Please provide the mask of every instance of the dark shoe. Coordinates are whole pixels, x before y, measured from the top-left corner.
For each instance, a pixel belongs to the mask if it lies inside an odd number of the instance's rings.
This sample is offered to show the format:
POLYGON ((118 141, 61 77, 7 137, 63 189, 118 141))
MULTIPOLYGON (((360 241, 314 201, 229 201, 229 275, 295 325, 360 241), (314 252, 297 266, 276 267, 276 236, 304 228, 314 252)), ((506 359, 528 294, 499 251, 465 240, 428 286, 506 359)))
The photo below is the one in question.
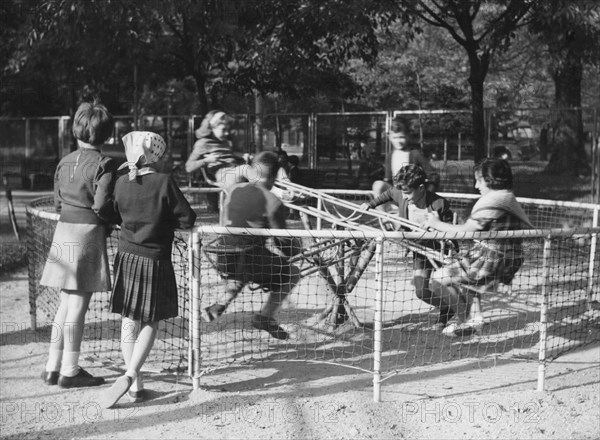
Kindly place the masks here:
POLYGON ((145 389, 140 389, 142 390, 134 391, 128 391, 127 395, 129 399, 132 403, 139 403, 147 399, 147 394, 145 389))
POLYGON ((124 395, 125 395, 133 383, 133 380, 130 376, 124 375, 116 379, 116 380, 110 388, 104 391, 100 398, 100 404, 102 408, 110 408, 114 406, 120 399, 124 395))
POLYGON ((442 308, 444 309, 440 309, 440 313, 438 318, 436 322, 436 324, 440 324, 445 326, 454 316, 455 315, 455 311, 449 308, 442 308))
POLYGON ((100 377, 95 377, 93 376, 82 368, 80 370, 76 376, 71 377, 60 375, 57 382, 59 387, 64 388, 72 388, 87 387, 98 386, 104 384, 105 382, 104 378, 100 377))
POLYGON ((59 377, 59 372, 55 371, 53 371, 49 372, 44 370, 41 374, 41 378, 46 385, 57 385, 59 377))
POLYGON ((213 321, 222 315, 226 309, 226 306, 222 304, 214 304, 204 309, 203 310, 202 315, 204 319, 208 322, 212 322, 213 321))
POLYGON ((288 333, 282 328, 278 324, 273 318, 268 317, 261 315, 254 315, 252 324, 255 329, 267 331, 271 336, 277 339, 284 340, 288 339, 289 337, 288 333))

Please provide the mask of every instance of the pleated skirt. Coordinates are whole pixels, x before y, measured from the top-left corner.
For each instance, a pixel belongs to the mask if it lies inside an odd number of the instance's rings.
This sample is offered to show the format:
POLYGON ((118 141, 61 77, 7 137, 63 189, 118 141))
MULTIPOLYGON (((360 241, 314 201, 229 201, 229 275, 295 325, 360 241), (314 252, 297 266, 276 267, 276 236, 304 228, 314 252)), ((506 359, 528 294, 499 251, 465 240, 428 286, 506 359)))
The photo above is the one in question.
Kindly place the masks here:
POLYGON ((88 292, 102 292, 111 290, 110 273, 106 243, 106 230, 104 225, 66 223, 59 221, 56 227, 51 245, 40 281, 40 285, 70 290, 88 292))
POLYGON ((173 266, 171 260, 155 260, 124 252, 117 252, 114 263, 114 285, 111 298, 110 309, 112 313, 117 313, 134 320, 145 322, 162 320, 178 316, 178 298, 176 281, 173 266))

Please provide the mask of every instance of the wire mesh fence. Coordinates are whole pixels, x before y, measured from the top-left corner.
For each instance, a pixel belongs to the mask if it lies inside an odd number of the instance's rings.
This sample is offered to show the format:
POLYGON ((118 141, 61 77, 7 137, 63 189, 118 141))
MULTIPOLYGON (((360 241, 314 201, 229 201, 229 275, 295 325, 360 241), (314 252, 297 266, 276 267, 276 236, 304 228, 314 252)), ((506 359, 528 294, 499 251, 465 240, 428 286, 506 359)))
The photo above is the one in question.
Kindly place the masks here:
MULTIPOLYGON (((470 112, 463 110, 437 110, 433 109, 384 112, 264 114, 235 114, 231 132, 232 148, 235 154, 254 153, 258 150, 279 149, 298 157, 304 173, 303 184, 323 188, 354 188, 369 189, 371 184, 382 172, 383 157, 390 148, 387 137, 392 117, 399 116, 407 120, 412 130, 411 143, 421 148, 430 158, 442 176, 444 192, 469 192, 471 174, 467 173, 462 180, 455 177, 454 162, 472 161, 474 157, 470 112), (453 178, 444 180, 444 174, 453 178)), ((597 201, 600 182, 598 174, 600 130, 597 108, 554 109, 501 109, 485 108, 485 151, 487 155, 506 158, 514 163, 546 165, 556 153, 558 123, 561 114, 581 121, 578 140, 591 165, 591 200, 597 201)), ((53 170, 59 159, 77 146, 70 132, 70 117, 64 116, 49 118, 0 118, 0 154, 2 161, 3 184, 16 188, 50 187, 53 170)), ((130 116, 116 116, 114 134, 103 147, 103 153, 123 162, 125 155, 120 137, 134 129, 155 131, 166 139, 173 176, 182 184, 203 186, 201 177, 185 174, 184 165, 196 140, 195 131, 203 120, 201 115, 169 115, 142 115, 137 122, 130 116)))
MULTIPOLYGON (((187 369, 197 382, 203 374, 229 365, 275 359, 332 362, 376 374, 379 382, 408 368, 459 359, 503 356, 547 362, 576 347, 600 340, 600 267, 598 235, 598 205, 518 199, 538 230, 475 236, 466 234, 443 237, 458 243, 458 250, 467 251, 479 240, 522 241, 524 261, 511 283, 490 285, 485 292, 470 292, 480 296, 485 324, 476 331, 453 339, 442 335, 436 322, 439 312, 417 297, 414 283, 413 248, 406 244, 441 238, 439 233, 364 232, 344 230, 326 219, 309 231, 301 220, 292 220, 287 231, 251 230, 238 231, 209 225, 217 223, 216 215, 203 218, 193 234, 177 233, 172 258, 177 276, 180 309, 178 317, 161 323, 156 345, 148 361, 149 369, 187 369), (297 270, 299 279, 274 317, 287 338, 272 337, 275 330, 260 320, 279 281, 297 270), (302 242, 303 253, 291 259, 292 273, 286 259, 266 259, 261 247, 279 253, 272 243, 283 243, 294 237, 302 242), (210 306, 231 295, 231 281, 242 272, 241 286, 229 306, 212 321, 200 317, 210 306), (246 239, 256 233, 262 246, 233 250, 221 241, 226 237, 246 239), (246 264, 235 270, 241 253, 246 264)), ((58 305, 58 291, 38 284, 58 216, 52 212, 51 199, 38 200, 28 208, 30 296, 33 326, 47 330, 58 305)), ((86 320, 83 350, 102 362, 119 362, 120 316, 108 313, 109 292, 95 293, 86 320)), ((458 218, 466 219, 474 198, 466 194, 445 194, 458 218)), ((346 191, 344 200, 357 204, 368 198, 368 192, 346 191)), ((202 190, 187 195, 195 209, 204 209, 202 190)), ((311 209, 328 210, 326 199, 301 204, 308 213, 311 209)), ((115 258, 118 231, 113 231, 108 241, 109 258, 115 258)), ((330 209, 330 218, 348 218, 353 213, 330 209)))

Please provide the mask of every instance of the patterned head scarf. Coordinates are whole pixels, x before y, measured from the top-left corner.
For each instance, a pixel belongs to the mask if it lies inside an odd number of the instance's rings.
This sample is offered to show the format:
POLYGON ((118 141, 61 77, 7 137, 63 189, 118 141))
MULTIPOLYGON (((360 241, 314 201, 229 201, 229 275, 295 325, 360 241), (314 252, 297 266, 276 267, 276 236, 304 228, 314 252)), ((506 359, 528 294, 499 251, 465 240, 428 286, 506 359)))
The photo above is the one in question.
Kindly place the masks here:
POLYGON ((166 144, 163 138, 159 135, 155 133, 147 131, 134 131, 127 134, 122 138, 125 148, 127 162, 120 166, 119 169, 123 169, 127 166, 129 169, 129 179, 133 181, 138 175, 142 175, 155 172, 146 166, 158 162, 163 156, 166 150, 166 144), (144 159, 143 164, 144 168, 138 169, 137 164, 143 156, 144 159))

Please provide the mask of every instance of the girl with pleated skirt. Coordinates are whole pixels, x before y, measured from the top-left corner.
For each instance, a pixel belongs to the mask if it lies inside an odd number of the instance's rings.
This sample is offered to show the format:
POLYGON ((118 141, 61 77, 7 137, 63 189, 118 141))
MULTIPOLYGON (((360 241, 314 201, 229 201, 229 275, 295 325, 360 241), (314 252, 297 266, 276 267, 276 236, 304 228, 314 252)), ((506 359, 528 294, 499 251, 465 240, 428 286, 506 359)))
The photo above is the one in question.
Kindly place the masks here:
POLYGON ((129 173, 119 177, 115 183, 114 198, 115 223, 121 226, 117 255, 114 262, 114 283, 110 306, 111 312, 122 315, 121 348, 126 368, 125 374, 117 379, 114 384, 101 395, 100 402, 103 407, 110 408, 128 391, 130 400, 140 401, 146 398, 140 371, 154 343, 159 321, 178 316, 178 295, 171 255, 175 229, 190 229, 194 224, 196 215, 173 179, 162 170, 166 145, 162 137, 152 132, 134 131, 123 137, 127 162, 120 167, 129 167, 129 173))

